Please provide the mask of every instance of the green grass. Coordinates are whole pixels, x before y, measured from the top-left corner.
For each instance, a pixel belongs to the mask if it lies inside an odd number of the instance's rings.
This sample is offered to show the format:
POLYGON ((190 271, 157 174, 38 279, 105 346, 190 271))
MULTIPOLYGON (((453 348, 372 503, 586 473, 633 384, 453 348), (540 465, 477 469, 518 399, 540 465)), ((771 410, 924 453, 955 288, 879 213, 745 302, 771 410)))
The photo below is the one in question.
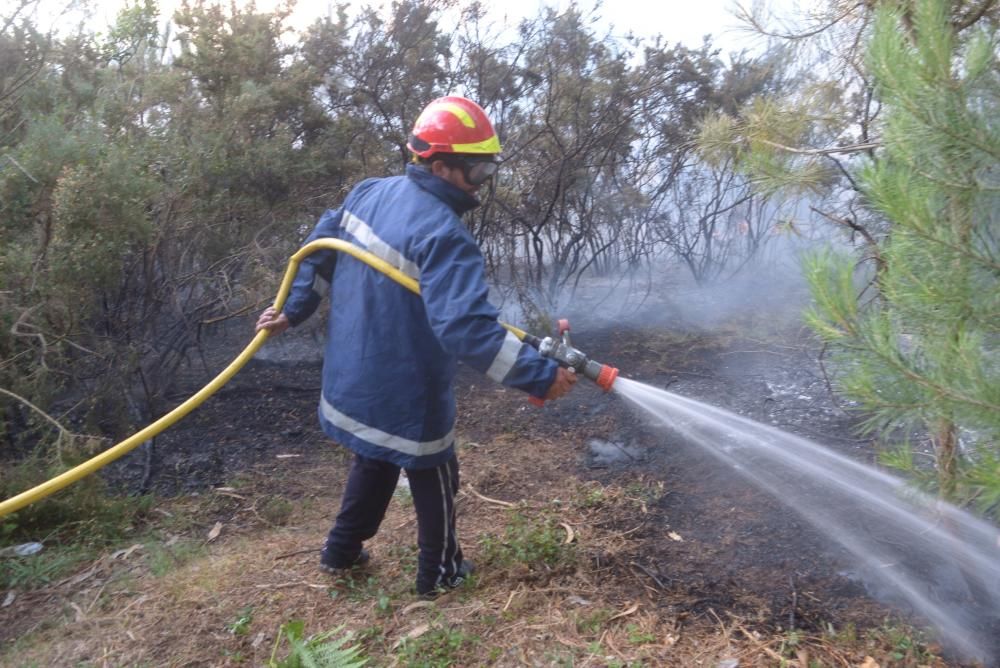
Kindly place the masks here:
POLYGON ((203 555, 206 551, 206 547, 202 541, 187 539, 181 539, 170 546, 158 540, 151 540, 145 544, 146 558, 151 574, 157 577, 161 577, 203 555))
POLYGON ((629 483, 624 490, 625 496, 634 504, 640 507, 652 506, 662 498, 665 485, 661 480, 654 483, 648 483, 641 480, 629 483))
POLYGON ((462 658, 478 648, 481 641, 479 637, 465 633, 459 629, 442 626, 431 630, 421 636, 404 641, 399 650, 400 663, 410 668, 447 668, 457 665, 463 665, 462 658))
POLYGON ((657 640, 655 634, 649 631, 645 631, 633 624, 626 625, 629 643, 633 645, 641 645, 654 643, 657 640))
POLYGON ((616 613, 612 610, 598 607, 592 610, 578 613, 573 615, 574 622, 577 632, 583 635, 597 636, 603 628, 605 623, 616 613))
POLYGON ((487 562, 495 565, 508 567, 517 564, 522 564, 532 568, 552 568, 574 563, 576 558, 575 544, 565 544, 566 533, 554 517, 546 515, 536 517, 519 511, 513 513, 501 536, 488 535, 482 539, 482 551, 487 562))
POLYGON ((258 513, 260 517, 273 526, 281 526, 286 525, 295 512, 295 506, 292 502, 285 498, 280 496, 269 496, 259 504, 258 513))
POLYGON ((900 662, 904 665, 914 665, 928 663, 934 658, 934 654, 927 647, 925 640, 914 629, 899 626, 886 622, 883 626, 868 633, 866 638, 871 642, 885 648, 892 660, 900 662))
POLYGON ((385 557, 386 561, 398 564, 399 568, 408 576, 415 576, 417 570, 419 549, 415 544, 408 543, 400 543, 387 546, 385 553, 385 557))
POLYGON ((253 607, 245 607, 231 623, 227 625, 226 630, 234 636, 244 636, 248 634, 253 620, 253 607))
POLYGON ((81 564, 92 558, 92 551, 78 546, 56 546, 47 547, 37 554, 23 557, 12 556, 0 559, 0 589, 32 590, 42 587, 66 577, 81 564))
POLYGON ((335 579, 334 585, 328 591, 330 598, 342 598, 353 603, 371 603, 373 611, 380 617, 392 615, 398 599, 408 594, 411 585, 406 581, 399 579, 394 580, 387 585, 377 578, 361 569, 355 572, 350 572, 335 579))
POLYGON ((594 509, 599 508, 605 504, 606 500, 606 493, 603 487, 592 487, 582 491, 577 500, 577 506, 584 509, 594 509))

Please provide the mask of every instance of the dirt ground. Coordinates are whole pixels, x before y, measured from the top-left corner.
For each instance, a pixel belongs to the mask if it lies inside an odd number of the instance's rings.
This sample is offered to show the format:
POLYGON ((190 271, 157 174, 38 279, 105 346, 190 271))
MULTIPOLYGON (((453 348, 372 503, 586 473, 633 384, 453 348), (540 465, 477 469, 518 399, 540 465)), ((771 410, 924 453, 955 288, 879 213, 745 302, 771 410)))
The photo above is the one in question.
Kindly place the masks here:
MULTIPOLYGON (((569 397, 541 408, 465 369, 459 379, 459 446, 462 475, 459 524, 465 552, 480 568, 473 582, 433 602, 420 601, 412 592, 416 523, 404 493, 393 503, 380 535, 371 543, 372 565, 336 580, 316 569, 318 549, 334 515, 349 458, 318 431, 315 415, 320 370, 316 362, 253 363, 196 413, 156 440, 154 488, 157 500, 135 540, 39 590, 12 592, 0 613, 0 663, 11 666, 198 666, 265 665, 288 648, 273 649, 282 624, 301 619, 308 634, 340 628, 379 666, 864 666, 956 666, 902 614, 868 597, 840 550, 776 499, 728 472, 713 459, 644 422, 619 399, 582 382, 569 397)), ((761 321, 711 331, 648 320, 641 326, 574 327, 574 344, 629 377, 747 414, 870 462, 872 447, 853 430, 857 418, 837 405, 828 392, 813 344, 794 324, 761 321)), ((128 487, 141 477, 143 457, 137 452, 111 471, 116 484, 128 487)))

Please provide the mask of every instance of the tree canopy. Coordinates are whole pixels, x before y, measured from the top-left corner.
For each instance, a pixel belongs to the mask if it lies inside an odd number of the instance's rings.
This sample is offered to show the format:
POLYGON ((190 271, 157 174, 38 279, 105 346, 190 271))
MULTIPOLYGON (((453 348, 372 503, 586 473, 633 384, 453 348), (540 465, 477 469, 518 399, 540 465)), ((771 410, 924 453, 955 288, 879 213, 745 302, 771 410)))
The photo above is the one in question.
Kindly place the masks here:
MULTIPOLYGON (((916 459, 922 442, 931 443, 937 476, 928 476, 951 499, 976 501, 984 509, 1000 514, 1000 368, 998 364, 1000 271, 997 181, 1000 153, 997 115, 1000 87, 997 32, 1000 16, 998 2, 901 1, 825 4, 809 29, 778 36, 802 54, 812 53, 811 68, 785 96, 760 97, 737 112, 712 114, 703 122, 700 145, 709 159, 731 158, 759 187, 812 193, 814 210, 856 241, 857 255, 817 253, 806 266, 816 304, 808 320, 833 353, 832 373, 838 388, 868 413, 868 427, 903 445, 886 452, 885 461, 915 473, 927 472, 916 459)), ((746 16, 760 31, 774 34, 757 16, 746 16)))

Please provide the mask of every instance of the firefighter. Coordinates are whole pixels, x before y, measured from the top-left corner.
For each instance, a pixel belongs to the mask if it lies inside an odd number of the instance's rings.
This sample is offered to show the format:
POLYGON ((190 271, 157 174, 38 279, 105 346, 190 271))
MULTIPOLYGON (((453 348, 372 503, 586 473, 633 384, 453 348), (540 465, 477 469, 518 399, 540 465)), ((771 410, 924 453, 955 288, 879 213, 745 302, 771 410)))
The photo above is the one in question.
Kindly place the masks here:
POLYGON ((277 334, 304 321, 314 312, 327 288, 332 302, 323 368, 319 419, 325 434, 354 452, 339 512, 321 553, 320 567, 330 573, 368 562, 369 555, 362 545, 376 534, 403 469, 407 475, 417 516, 419 554, 415 591, 426 598, 461 584, 474 568, 464 557, 456 533, 454 500, 459 484, 459 467, 455 451, 455 414, 454 378, 458 360, 508 386, 549 401, 564 396, 577 380, 574 373, 541 356, 498 324, 498 311, 489 301, 481 251, 460 217, 480 204, 477 192, 498 170, 501 145, 483 108, 468 99, 451 95, 432 101, 417 118, 407 146, 414 156, 404 175, 363 180, 350 192, 340 209, 325 211, 307 240, 338 237, 369 251, 420 283, 419 297, 357 259, 321 249, 302 261, 283 312, 266 309, 255 326, 277 334))

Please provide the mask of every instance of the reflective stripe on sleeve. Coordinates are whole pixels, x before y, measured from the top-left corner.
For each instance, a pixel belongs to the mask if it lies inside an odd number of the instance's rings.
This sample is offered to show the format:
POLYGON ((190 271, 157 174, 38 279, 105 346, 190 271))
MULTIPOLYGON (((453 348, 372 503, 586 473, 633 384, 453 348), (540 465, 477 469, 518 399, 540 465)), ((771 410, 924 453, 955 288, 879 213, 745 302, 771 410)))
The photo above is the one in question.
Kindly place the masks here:
POLYGON ((430 455, 443 451, 452 445, 454 441, 454 429, 442 438, 425 442, 420 442, 390 434, 379 429, 360 422, 341 412, 331 405, 325 397, 321 397, 320 407, 323 417, 333 425, 350 433, 360 439, 372 444, 414 456, 430 455))
POLYGON ((488 377, 498 382, 502 382, 516 362, 522 345, 525 345, 512 333, 508 330, 501 347, 486 373, 488 377))
POLYGON ((314 276, 312 287, 313 292, 322 298, 329 292, 331 282, 317 272, 314 276))

